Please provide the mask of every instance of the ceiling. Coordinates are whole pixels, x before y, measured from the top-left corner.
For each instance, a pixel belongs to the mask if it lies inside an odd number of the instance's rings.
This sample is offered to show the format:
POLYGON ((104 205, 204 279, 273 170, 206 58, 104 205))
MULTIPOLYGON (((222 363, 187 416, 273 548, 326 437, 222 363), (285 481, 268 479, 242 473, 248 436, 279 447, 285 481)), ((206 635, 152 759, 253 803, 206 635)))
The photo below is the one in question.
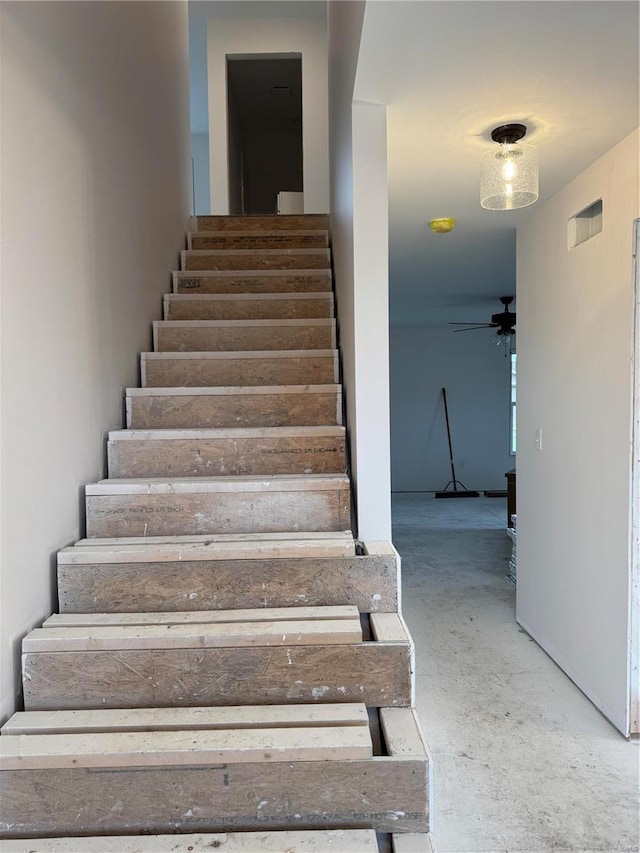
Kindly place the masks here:
POLYGON ((391 323, 400 326, 440 325, 450 320, 483 320, 501 307, 496 298, 515 292, 515 230, 536 207, 638 126, 638 3, 612 0, 542 0, 519 2, 472 0, 428 0, 424 2, 377 0, 366 6, 355 92, 355 99, 388 105, 391 323), (490 129, 510 121, 522 122, 530 129, 526 139, 538 147, 540 159, 540 200, 533 207, 511 212, 482 210, 479 203, 480 157, 491 146, 490 129), (445 236, 429 232, 429 219, 448 216, 457 218, 456 230, 445 236))

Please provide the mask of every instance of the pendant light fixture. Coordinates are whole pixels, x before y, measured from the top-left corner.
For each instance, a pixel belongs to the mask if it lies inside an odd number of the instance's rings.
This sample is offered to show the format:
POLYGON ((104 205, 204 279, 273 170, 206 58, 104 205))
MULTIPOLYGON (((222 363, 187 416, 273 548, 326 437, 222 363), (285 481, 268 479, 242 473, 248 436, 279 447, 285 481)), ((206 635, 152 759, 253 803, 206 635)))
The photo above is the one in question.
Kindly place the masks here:
POLYGON ((494 129, 491 134, 492 140, 498 144, 498 149, 493 149, 482 155, 482 170, 480 194, 480 201, 483 208, 491 210, 513 210, 533 204, 538 198, 538 154, 536 148, 528 144, 519 144, 527 131, 526 126, 521 124, 507 124, 494 129))

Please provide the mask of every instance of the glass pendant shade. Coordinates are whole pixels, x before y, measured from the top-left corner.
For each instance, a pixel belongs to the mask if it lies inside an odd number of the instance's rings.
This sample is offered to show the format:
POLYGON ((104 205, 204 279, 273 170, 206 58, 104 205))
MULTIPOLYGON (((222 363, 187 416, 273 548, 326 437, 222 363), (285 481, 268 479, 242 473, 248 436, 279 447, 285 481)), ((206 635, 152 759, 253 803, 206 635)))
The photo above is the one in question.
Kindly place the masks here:
POLYGON ((512 210, 528 206, 537 201, 539 193, 538 166, 538 153, 536 148, 528 144, 510 143, 500 143, 482 156, 482 171, 480 193, 481 207, 491 210, 512 210))

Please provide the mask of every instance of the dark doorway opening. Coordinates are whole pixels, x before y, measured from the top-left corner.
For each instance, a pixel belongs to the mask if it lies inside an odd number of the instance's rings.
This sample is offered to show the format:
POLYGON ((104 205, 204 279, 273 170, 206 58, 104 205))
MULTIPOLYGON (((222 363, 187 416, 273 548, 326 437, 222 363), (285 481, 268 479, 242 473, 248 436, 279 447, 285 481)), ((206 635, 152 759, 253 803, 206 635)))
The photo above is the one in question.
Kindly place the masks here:
POLYGON ((301 54, 227 55, 227 87, 229 198, 231 214, 270 214, 278 212, 278 194, 282 192, 291 193, 303 193, 302 98, 302 63, 301 54))

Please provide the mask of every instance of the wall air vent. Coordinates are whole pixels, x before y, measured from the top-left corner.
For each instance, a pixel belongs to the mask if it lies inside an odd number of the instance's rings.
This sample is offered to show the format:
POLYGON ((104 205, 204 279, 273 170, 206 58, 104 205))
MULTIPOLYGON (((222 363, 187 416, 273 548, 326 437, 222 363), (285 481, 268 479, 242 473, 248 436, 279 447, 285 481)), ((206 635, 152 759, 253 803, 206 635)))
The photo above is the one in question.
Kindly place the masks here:
POLYGON ((603 206, 602 199, 599 199, 568 220, 568 247, 571 249, 587 241, 601 232, 603 227, 603 206))

